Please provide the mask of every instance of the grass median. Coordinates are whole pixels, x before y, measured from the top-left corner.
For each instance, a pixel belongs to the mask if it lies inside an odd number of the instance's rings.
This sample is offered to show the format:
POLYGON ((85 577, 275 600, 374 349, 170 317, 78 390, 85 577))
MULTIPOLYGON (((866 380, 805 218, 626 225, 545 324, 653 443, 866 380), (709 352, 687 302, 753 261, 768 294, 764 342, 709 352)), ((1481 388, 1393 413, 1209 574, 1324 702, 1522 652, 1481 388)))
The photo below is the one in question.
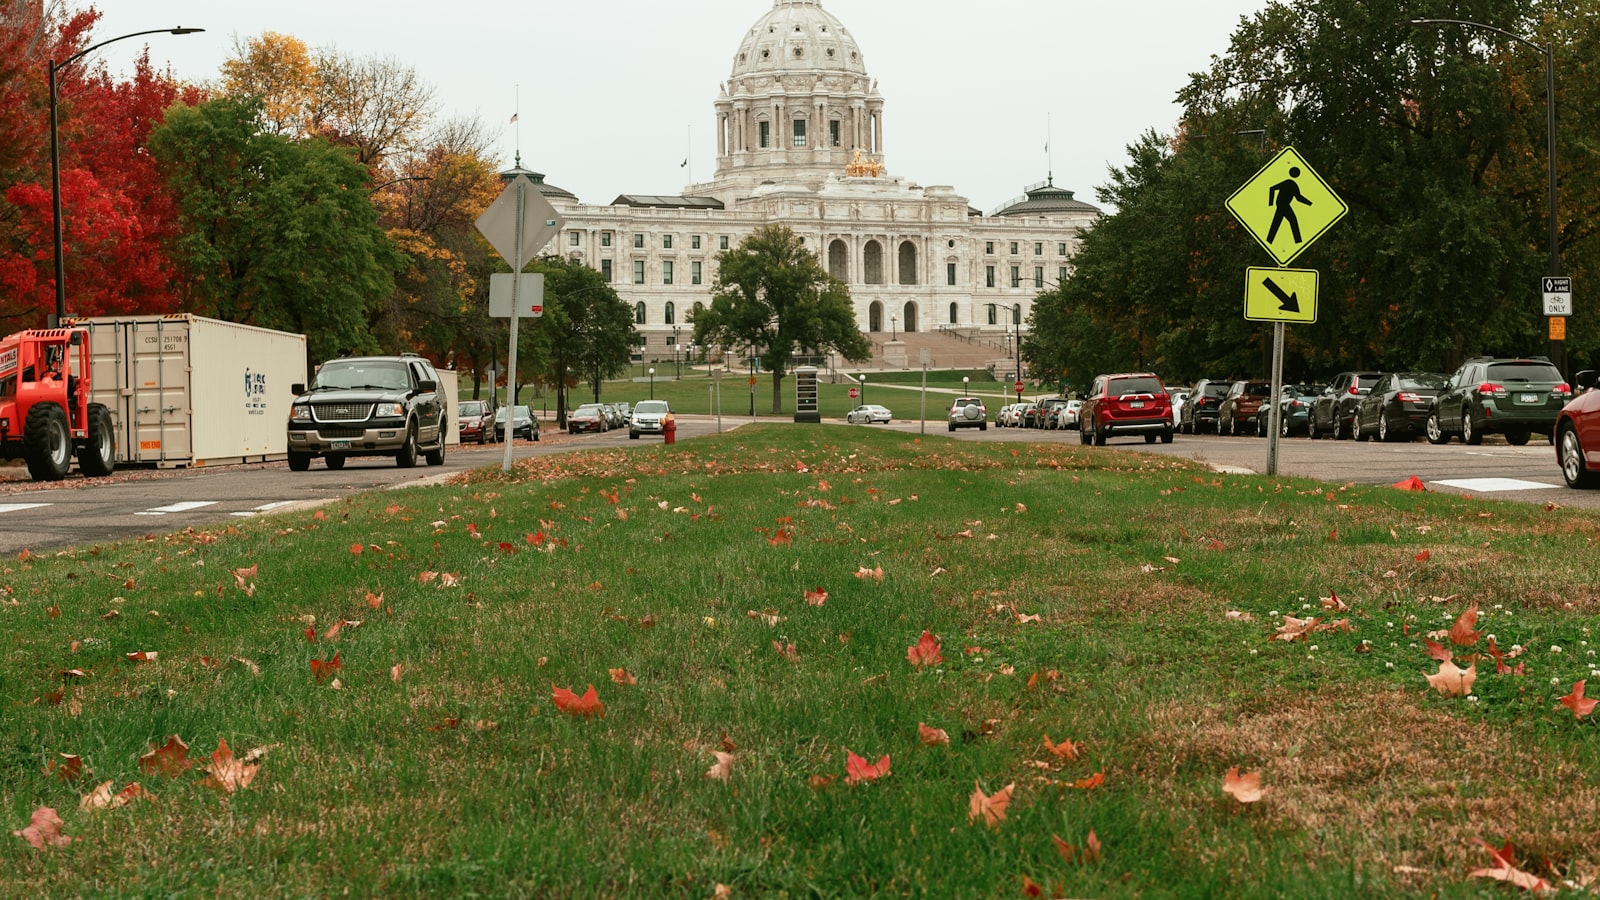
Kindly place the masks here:
POLYGON ((446 486, 367 494, 326 507, 4 563, 0 570, 0 619, 10 639, 0 681, 0 804, 11 823, 0 894, 393 894, 528 896, 1010 896, 1465 896, 1507 889, 1491 878, 1583 882, 1600 871, 1596 721, 1571 694, 1596 664, 1589 633, 1600 605, 1599 518, 1584 512, 1283 478, 1217 475, 1184 461, 1078 446, 971 443, 854 428, 768 425, 684 443, 523 460, 510 480, 489 469, 446 486), (1265 791, 1223 790, 1230 769, 1265 791), (1439 678, 1445 656, 1477 679, 1439 678))

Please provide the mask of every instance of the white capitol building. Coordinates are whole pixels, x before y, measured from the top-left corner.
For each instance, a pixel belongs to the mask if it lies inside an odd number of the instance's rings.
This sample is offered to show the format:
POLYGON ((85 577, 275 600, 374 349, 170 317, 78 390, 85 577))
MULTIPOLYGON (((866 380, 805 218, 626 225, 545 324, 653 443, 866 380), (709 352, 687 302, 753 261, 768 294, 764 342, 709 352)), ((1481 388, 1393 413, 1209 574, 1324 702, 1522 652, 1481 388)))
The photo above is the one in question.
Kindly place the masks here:
POLYGON ((712 180, 686 186, 681 196, 621 194, 607 205, 588 204, 532 172, 541 191, 566 219, 565 230, 545 249, 601 270, 634 311, 644 359, 672 359, 676 342, 689 342, 691 310, 710 301, 717 256, 763 225, 784 224, 801 236, 830 272, 848 285, 859 323, 883 364, 906 365, 904 345, 889 340, 944 330, 997 349, 1026 322, 1035 294, 1068 278, 1081 233, 1096 221, 1100 211, 1047 182, 1028 188, 1025 195, 986 215, 949 185, 920 185, 887 167, 885 106, 853 35, 816 0, 774 0, 773 8, 751 26, 734 54, 732 72, 715 101, 717 158, 712 180))

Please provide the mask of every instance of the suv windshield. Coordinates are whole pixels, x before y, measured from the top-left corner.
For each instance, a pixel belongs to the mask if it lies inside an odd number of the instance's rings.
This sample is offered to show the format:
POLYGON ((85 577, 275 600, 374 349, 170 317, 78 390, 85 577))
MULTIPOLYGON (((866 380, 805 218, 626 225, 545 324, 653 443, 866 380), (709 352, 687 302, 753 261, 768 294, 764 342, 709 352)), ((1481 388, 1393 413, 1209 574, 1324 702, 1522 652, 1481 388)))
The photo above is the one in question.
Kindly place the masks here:
POLYGON ((1215 398, 1224 396, 1229 388, 1229 384, 1224 382, 1210 382, 1204 388, 1202 392, 1202 396, 1215 398))
POLYGON ((312 389, 359 389, 408 390, 411 384, 404 363, 357 360, 345 362, 335 361, 324 364, 316 374, 312 385, 312 389))
MULTIPOLYGON (((1145 377, 1114 379, 1108 384, 1107 391, 1110 396, 1117 397, 1129 394, 1156 394, 1165 393, 1158 379, 1145 377)), ((1220 386, 1225 390, 1227 386, 1220 386)))
POLYGON ((1488 368, 1488 376, 1492 381, 1523 383, 1536 382, 1561 382, 1562 378, 1558 370, 1552 365, 1544 363, 1520 362, 1516 363, 1491 364, 1488 368))
POLYGON ((669 405, 664 401, 642 401, 633 408, 634 414, 652 414, 665 413, 669 411, 669 405))
POLYGON ((1247 382, 1242 393, 1246 395, 1270 395, 1271 391, 1271 384, 1268 382, 1247 382))

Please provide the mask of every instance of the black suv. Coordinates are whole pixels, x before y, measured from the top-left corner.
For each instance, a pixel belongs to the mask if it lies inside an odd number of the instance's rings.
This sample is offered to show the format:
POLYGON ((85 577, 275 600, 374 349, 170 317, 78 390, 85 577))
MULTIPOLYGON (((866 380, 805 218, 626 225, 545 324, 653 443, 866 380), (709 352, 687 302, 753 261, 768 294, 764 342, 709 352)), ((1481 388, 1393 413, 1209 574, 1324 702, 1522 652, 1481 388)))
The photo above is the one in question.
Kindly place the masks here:
POLYGON ((1314 440, 1325 434, 1331 434, 1336 441, 1353 437, 1356 411, 1360 403, 1384 373, 1369 371, 1365 372, 1344 372, 1337 375, 1319 397, 1314 401, 1307 420, 1308 436, 1314 440))
POLYGON ((1178 429, 1183 434, 1199 434, 1208 428, 1214 431, 1218 430, 1220 404, 1232 385, 1232 381, 1217 379, 1201 379, 1195 386, 1189 397, 1181 408, 1178 429))
POLYGON ((342 469, 348 456, 393 456, 401 468, 415 467, 420 450, 430 465, 443 465, 449 412, 447 398, 439 391, 440 379, 434 367, 423 357, 408 353, 401 356, 352 357, 329 360, 320 366, 309 387, 297 383, 291 387, 296 396, 288 423, 288 464, 293 471, 305 471, 314 457, 321 456, 329 469, 342 469))
POLYGON ((1572 396, 1572 391, 1557 368, 1543 357, 1512 359, 1477 357, 1466 362, 1453 374, 1434 398, 1425 427, 1429 443, 1444 444, 1456 433, 1469 445, 1481 444, 1484 434, 1501 433, 1511 445, 1525 445, 1534 432, 1553 436, 1556 420, 1563 406, 1572 396))

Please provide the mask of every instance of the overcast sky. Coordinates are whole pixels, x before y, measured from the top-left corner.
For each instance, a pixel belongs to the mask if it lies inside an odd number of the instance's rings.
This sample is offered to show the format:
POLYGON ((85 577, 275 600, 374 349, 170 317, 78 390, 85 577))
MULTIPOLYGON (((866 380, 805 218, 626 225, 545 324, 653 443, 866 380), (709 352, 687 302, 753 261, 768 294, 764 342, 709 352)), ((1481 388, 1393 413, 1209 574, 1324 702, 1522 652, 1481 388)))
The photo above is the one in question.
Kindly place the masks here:
MULTIPOLYGON (((772 0, 533 0, 390 1, 278 0, 245 3, 210 0, 104 0, 95 39, 177 25, 207 29, 201 34, 131 39, 99 51, 114 74, 125 75, 144 40, 158 68, 168 64, 181 80, 209 81, 238 41, 272 30, 355 57, 386 56, 412 67, 435 88, 440 114, 477 116, 499 133, 499 163, 509 168, 519 138, 523 164, 590 203, 608 203, 619 193, 676 194, 690 180, 709 180, 716 160, 714 102, 745 32, 772 7, 772 0), (511 123, 520 85, 520 122, 511 123)), ((1242 17, 1254 16, 1267 0, 920 0, 824 0, 823 6, 853 34, 884 99, 887 172, 924 185, 949 184, 981 210, 992 211, 1053 171, 1056 184, 1093 203, 1110 166, 1126 162, 1125 148, 1148 128, 1169 134, 1179 114, 1175 93, 1226 48, 1242 17), (1052 158, 1046 159, 1048 116, 1052 158)))

